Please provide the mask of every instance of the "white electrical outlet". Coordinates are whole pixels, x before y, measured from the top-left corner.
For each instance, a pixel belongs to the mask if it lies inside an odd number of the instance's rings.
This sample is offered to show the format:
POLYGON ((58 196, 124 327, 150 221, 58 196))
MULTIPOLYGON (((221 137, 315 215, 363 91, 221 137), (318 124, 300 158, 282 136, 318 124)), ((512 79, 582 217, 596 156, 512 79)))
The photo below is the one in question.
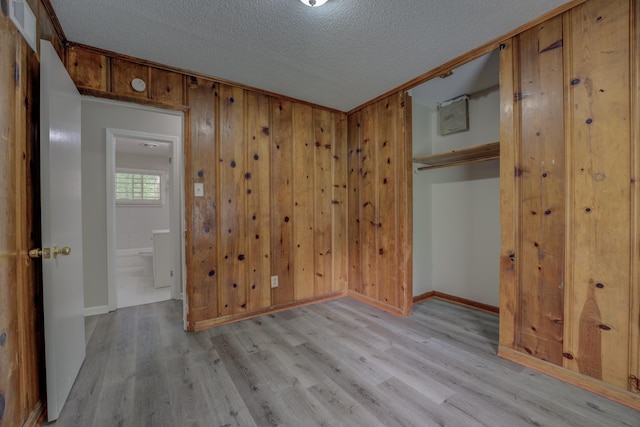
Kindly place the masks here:
POLYGON ((271 288, 277 288, 279 285, 278 281, 278 277, 276 274, 275 276, 271 276, 271 288))

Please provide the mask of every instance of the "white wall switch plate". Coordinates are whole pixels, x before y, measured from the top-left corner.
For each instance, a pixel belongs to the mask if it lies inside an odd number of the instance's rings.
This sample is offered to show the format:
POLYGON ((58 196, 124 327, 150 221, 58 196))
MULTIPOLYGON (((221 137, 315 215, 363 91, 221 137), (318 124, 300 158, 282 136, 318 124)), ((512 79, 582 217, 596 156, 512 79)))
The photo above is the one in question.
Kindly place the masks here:
POLYGON ((276 276, 271 276, 271 288, 277 288, 279 285, 278 278, 277 274, 276 276))
POLYGON ((197 197, 203 197, 204 195, 204 187, 203 183, 195 183, 194 186, 194 196, 197 197))

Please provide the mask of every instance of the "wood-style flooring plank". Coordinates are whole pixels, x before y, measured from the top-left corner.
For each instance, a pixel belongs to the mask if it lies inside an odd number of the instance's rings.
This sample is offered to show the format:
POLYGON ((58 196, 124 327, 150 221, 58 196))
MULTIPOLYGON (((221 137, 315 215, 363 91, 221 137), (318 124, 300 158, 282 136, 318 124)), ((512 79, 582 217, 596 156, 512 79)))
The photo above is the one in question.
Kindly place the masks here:
POLYGON ((296 426, 348 426, 361 427, 396 426, 522 426, 639 427, 640 413, 611 401, 497 357, 498 316, 434 299, 415 305, 412 316, 401 319, 349 298, 343 298, 238 322, 195 333, 182 332, 182 304, 174 301, 122 309, 112 313, 87 318, 87 357, 56 426, 296 426))

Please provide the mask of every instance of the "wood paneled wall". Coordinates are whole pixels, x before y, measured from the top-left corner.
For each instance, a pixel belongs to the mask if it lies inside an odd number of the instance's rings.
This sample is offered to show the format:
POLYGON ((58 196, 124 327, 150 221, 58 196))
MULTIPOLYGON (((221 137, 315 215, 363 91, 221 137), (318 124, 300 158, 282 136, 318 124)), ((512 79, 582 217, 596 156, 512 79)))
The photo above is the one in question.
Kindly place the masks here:
POLYGON ((412 275, 411 270, 412 220, 411 121, 411 101, 407 94, 399 92, 349 115, 348 123, 349 229, 349 290, 351 295, 391 312, 406 315, 410 313, 412 304, 412 275))
POLYGON ((640 315, 640 279, 638 275, 640 235, 638 229, 639 208, 640 140, 638 108, 640 101, 639 3, 634 0, 590 0, 565 13, 523 33, 506 44, 501 56, 502 110, 501 150, 502 221, 500 353, 588 387, 640 409, 640 391, 634 378, 640 377, 638 354, 640 315))
POLYGON ((88 47, 71 43, 65 48, 66 59, 65 63, 68 71, 81 94, 151 105, 171 109, 185 109, 186 104, 184 84, 186 76, 181 73, 170 71, 146 64, 135 59, 88 47), (139 78, 145 81, 146 87, 144 91, 138 92, 133 89, 130 83, 134 78, 139 78))
POLYGON ((185 144, 187 243, 187 288, 189 328, 195 330, 297 304, 345 294, 347 284, 347 135, 346 114, 175 71, 170 71, 112 53, 73 44, 67 49, 67 67, 81 93, 175 109, 185 110, 185 144), (137 93, 130 90, 130 81, 137 77, 147 81, 147 91, 137 93), (193 186, 197 182, 204 186, 204 197, 193 197, 193 186), (278 275, 279 287, 271 289, 271 275, 278 275))
MULTIPOLYGON (((26 252, 40 243, 39 188, 39 60, 7 16, 4 1, 0 18, 0 119, 0 426, 33 425, 42 411, 44 400, 44 350, 42 292, 39 261, 29 261, 26 252)), ((48 14, 48 3, 32 0, 27 2, 36 16, 38 37, 50 40, 60 55, 63 51, 61 38, 48 14)))

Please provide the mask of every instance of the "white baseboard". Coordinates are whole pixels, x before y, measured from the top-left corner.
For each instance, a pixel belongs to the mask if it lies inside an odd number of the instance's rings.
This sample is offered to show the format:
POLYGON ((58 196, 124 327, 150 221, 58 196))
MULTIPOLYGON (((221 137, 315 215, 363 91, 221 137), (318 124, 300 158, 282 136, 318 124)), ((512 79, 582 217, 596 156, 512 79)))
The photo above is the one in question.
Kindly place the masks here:
POLYGON ((109 309, 107 305, 106 305, 101 306, 87 307, 84 309, 84 313, 85 317, 90 316, 102 314, 105 314, 109 312, 109 309))

